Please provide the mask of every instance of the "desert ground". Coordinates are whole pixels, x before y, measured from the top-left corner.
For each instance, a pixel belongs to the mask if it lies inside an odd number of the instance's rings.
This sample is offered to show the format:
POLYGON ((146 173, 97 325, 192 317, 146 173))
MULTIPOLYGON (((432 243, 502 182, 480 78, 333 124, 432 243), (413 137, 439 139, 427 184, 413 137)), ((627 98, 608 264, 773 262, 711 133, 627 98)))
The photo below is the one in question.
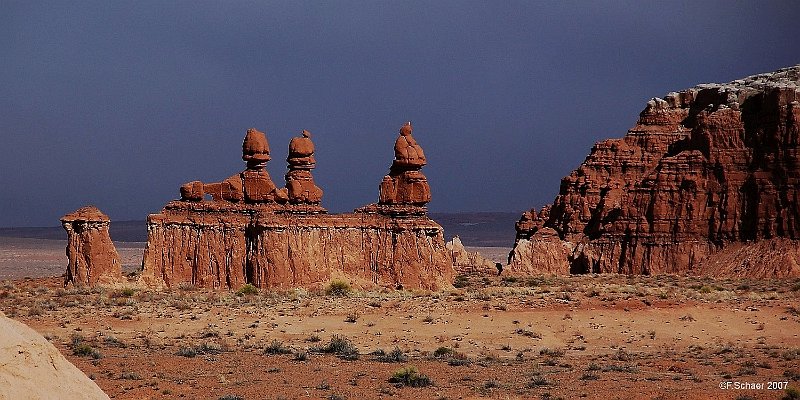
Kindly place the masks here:
MULTIPOLYGON (((119 399, 369 399, 376 398, 459 399, 495 398, 500 399, 790 399, 800 382, 800 281, 717 280, 671 276, 639 277, 612 275, 507 277, 458 275, 453 289, 440 292, 410 291, 360 291, 341 285, 331 285, 328 291, 312 292, 301 290, 278 292, 245 287, 235 292, 202 290, 187 286, 167 291, 135 289, 137 255, 142 244, 118 245, 131 282, 128 287, 109 289, 65 289, 60 274, 66 263, 62 241, 3 238, 1 259, 0 310, 40 332, 110 396, 119 399), (764 386, 741 389, 746 384, 764 386), (50 253, 59 249, 61 258, 50 253)), ((507 249, 496 248, 493 257, 502 257, 507 249)))

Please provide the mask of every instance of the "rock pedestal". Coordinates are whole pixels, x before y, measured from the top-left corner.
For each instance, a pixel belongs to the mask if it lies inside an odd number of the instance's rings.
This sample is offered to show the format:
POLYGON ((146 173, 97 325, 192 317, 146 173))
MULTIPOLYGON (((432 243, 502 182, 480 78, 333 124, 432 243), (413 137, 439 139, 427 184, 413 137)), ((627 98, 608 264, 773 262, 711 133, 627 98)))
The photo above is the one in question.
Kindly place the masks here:
POLYGON ((315 148, 311 138, 311 133, 303 129, 301 137, 295 137, 290 141, 287 161, 289 170, 285 176, 286 186, 288 193, 289 202, 293 204, 313 204, 318 205, 321 201, 323 193, 322 189, 317 186, 310 171, 316 167, 316 161, 314 157, 315 148))
POLYGON ((69 262, 65 275, 65 285, 73 285, 77 287, 108 286, 120 284, 124 282, 121 270, 120 258, 110 237, 109 232, 110 218, 94 206, 86 206, 62 217, 61 222, 68 235, 66 252, 69 262))
POLYGON ((431 194, 427 179, 420 170, 427 162, 423 151, 412 135, 412 125, 408 121, 400 130, 400 134, 395 143, 395 158, 390 168, 389 174, 384 177, 379 187, 379 205, 397 205, 424 206, 431 200, 431 194))
MULTIPOLYGON (((710 265, 721 256, 734 265, 745 265, 746 251, 727 251, 733 248, 749 247, 765 264, 775 261, 775 265, 758 267, 764 273, 751 274, 772 277, 800 276, 798 264, 777 262, 786 259, 778 254, 788 241, 800 241, 800 88, 800 65, 771 73, 752 76, 725 84, 706 84, 649 101, 635 126, 621 139, 609 139, 597 143, 580 167, 562 180, 560 192, 553 203, 537 214, 532 211, 525 214, 517 224, 517 241, 509 269, 526 272, 537 270, 561 273, 596 273, 611 272, 631 274, 687 273, 711 273, 710 265), (536 236, 544 229, 550 229, 549 234, 536 236), (548 250, 536 251, 537 246, 545 246, 548 250)), ((728 276, 750 276, 752 268, 724 268, 728 276)))

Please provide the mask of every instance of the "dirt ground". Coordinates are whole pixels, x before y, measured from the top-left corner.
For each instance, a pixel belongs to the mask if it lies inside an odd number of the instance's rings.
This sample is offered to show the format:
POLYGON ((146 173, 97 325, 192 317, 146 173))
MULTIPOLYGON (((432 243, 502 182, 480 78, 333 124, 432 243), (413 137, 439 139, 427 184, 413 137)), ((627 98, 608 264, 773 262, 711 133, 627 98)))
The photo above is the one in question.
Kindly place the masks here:
POLYGON ((577 399, 778 399, 788 396, 783 385, 800 388, 800 281, 726 281, 668 276, 646 277, 596 276, 511 278, 491 276, 459 276, 454 289, 442 292, 352 292, 345 296, 302 291, 245 293, 204 291, 188 287, 162 292, 126 288, 111 290, 63 289, 61 277, 7 280, 0 283, 0 310, 42 333, 114 399, 369 399, 392 398, 437 399, 577 399), (764 384, 764 388, 734 389, 745 384, 764 384), (767 389, 768 382, 780 382, 775 390, 767 389), (389 382, 396 373, 402 382, 389 382))

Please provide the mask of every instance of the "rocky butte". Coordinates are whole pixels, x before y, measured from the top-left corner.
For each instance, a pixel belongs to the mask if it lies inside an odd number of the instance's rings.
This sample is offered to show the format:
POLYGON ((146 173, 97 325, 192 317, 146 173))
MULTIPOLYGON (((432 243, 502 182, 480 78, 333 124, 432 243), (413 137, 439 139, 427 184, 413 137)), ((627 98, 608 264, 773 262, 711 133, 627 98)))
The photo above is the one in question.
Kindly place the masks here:
POLYGON ((800 276, 800 119, 800 69, 800 65, 770 73, 756 75, 724 84, 706 84, 650 100, 633 128, 622 139, 610 139, 596 143, 583 163, 562 180, 559 193, 551 205, 524 213, 516 225, 517 237, 507 268, 513 273, 606 273, 645 274, 680 273, 718 276, 777 277, 800 276))
POLYGON ((346 280, 358 287, 417 288, 435 290, 450 287, 454 273, 441 226, 427 217, 427 204, 430 200, 430 189, 421 169, 427 162, 422 149, 413 138, 411 123, 402 127, 395 146, 395 158, 388 174, 380 184, 380 201, 345 214, 329 214, 321 205, 323 191, 315 183, 311 171, 316 167, 314 144, 308 131, 290 141, 285 188, 277 188, 265 167, 270 158, 270 148, 265 134, 254 129, 248 130, 243 143, 245 170, 220 182, 205 183, 196 180, 180 187, 181 198, 168 203, 160 213, 148 216, 148 240, 144 254, 140 282, 151 287, 174 287, 187 284, 210 288, 237 288, 248 283, 261 288, 319 288, 334 279, 346 280))

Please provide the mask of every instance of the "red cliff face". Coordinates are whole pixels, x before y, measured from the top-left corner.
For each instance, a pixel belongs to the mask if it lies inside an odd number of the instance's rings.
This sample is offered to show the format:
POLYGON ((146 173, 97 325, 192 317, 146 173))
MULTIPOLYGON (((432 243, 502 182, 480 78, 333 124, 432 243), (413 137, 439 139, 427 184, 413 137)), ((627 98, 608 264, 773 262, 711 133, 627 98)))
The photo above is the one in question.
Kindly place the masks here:
POLYGON ((776 277, 800 275, 794 255, 798 251, 785 252, 800 240, 800 158, 800 65, 771 73, 758 75, 724 84, 707 84, 649 101, 637 123, 623 139, 609 139, 597 143, 580 167, 562 180, 560 192, 553 203, 537 213, 532 210, 524 215, 517 225, 517 238, 509 269, 522 273, 541 271, 564 273, 613 272, 633 274, 682 273, 776 277), (751 246, 769 266, 753 266, 753 257, 744 258, 743 246, 751 246), (731 265, 722 269, 717 262, 723 256, 731 265))

